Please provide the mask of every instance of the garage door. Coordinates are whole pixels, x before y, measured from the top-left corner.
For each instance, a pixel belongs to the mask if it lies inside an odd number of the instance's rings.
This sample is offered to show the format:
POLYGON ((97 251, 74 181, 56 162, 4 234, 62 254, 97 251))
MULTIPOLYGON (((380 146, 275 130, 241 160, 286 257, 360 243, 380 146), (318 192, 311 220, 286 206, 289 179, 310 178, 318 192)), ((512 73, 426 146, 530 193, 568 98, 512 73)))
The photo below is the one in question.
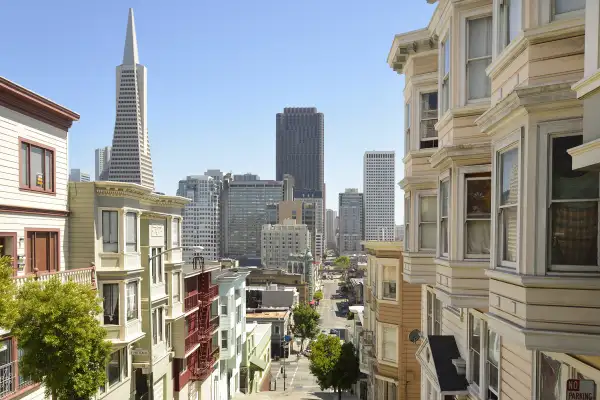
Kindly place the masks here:
POLYGON ((154 382, 153 392, 154 394, 153 400, 164 400, 164 376, 158 380, 154 382))

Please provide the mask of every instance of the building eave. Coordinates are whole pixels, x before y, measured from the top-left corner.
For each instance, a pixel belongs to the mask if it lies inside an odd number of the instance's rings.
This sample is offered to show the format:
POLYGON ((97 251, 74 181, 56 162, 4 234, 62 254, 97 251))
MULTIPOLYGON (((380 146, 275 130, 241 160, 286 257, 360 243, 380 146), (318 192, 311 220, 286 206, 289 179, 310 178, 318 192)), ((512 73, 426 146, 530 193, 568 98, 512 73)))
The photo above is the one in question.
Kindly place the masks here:
POLYGON ((190 199, 179 196, 171 196, 154 193, 153 190, 148 187, 134 183, 107 181, 97 181, 95 182, 89 182, 95 186, 96 195, 107 197, 121 197, 128 198, 151 204, 151 205, 167 207, 183 207, 190 202, 190 199))
POLYGON ((432 50, 438 48, 438 41, 437 36, 431 34, 430 30, 427 28, 423 28, 418 30, 396 35, 393 40, 391 48, 388 54, 387 61, 388 65, 395 71, 401 74, 404 72, 404 68, 409 57, 424 51, 432 50))

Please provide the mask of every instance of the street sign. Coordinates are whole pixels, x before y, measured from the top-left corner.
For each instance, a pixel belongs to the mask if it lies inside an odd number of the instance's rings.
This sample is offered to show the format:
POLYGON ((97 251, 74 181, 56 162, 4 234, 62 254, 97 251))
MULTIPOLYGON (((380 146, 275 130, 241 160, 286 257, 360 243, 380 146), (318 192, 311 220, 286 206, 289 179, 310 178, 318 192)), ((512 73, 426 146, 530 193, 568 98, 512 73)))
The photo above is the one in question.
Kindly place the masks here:
POLYGON ((285 335, 287 336, 284 336, 284 341, 286 342, 290 342, 292 339, 293 338, 289 335, 285 335))
POLYGON ((596 393, 595 383, 593 380, 579 379, 568 379, 566 387, 566 400, 595 400, 595 391, 596 393))
POLYGON ((145 356, 149 355, 149 351, 147 349, 135 348, 136 349, 131 349, 131 355, 136 356, 145 356))

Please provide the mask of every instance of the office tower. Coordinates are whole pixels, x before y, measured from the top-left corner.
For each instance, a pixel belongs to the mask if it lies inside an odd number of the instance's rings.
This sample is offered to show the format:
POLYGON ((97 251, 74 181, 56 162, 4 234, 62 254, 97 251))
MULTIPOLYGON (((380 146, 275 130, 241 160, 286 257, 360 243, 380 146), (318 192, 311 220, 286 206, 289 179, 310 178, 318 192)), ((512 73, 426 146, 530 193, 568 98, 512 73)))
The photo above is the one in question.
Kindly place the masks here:
POLYGON ((340 254, 353 254, 361 251, 361 241, 364 240, 364 201, 363 194, 358 192, 358 189, 353 188, 346 189, 344 193, 339 193, 339 250, 340 254))
POLYGON ((363 171, 364 185, 363 189, 365 206, 364 209, 365 231, 365 240, 388 241, 393 241, 395 237, 395 151, 367 151, 364 155, 364 173, 363 171))
POLYGON ((326 212, 325 221, 326 245, 327 249, 337 249, 336 236, 336 228, 337 212, 331 209, 327 209, 326 212))
POLYGON ((204 175, 209 176, 216 180, 217 181, 221 182, 223 181, 224 173, 218 169, 208 169, 204 174, 204 175))
POLYGON ((324 115, 318 112, 316 108, 284 108, 284 113, 278 113, 276 117, 276 180, 283 180, 283 174, 291 174, 295 180, 295 188, 302 190, 312 190, 323 191, 324 179, 324 115))
POLYGON ((296 220, 292 219, 285 219, 282 224, 277 224, 273 225, 269 224, 263 225, 261 233, 261 260, 263 267, 285 269, 290 254, 301 253, 303 254, 310 249, 311 239, 311 235, 308 227, 304 224, 298 224, 296 220))
POLYGON ((106 175, 108 164, 110 160, 111 150, 111 146, 104 147, 95 149, 95 181, 102 180, 103 172, 106 175))
POLYGON ((89 173, 84 172, 79 169, 74 168, 70 170, 69 179, 70 182, 90 182, 90 177, 89 173))
POLYGON ((237 174, 233 175, 233 180, 236 181, 255 181, 260 180, 260 177, 258 175, 249 173, 245 173, 247 174, 237 174))
POLYGON ((227 174, 223 179, 223 187, 220 201, 222 209, 221 218, 222 255, 231 258, 259 259, 261 251, 261 230, 263 225, 277 223, 277 204, 283 200, 283 182, 268 180, 244 181, 236 181, 232 179, 231 174, 227 174))
POLYGON ((116 119, 107 180, 134 183, 154 189, 154 181, 147 124, 147 93, 146 80, 147 74, 146 67, 139 63, 138 52, 133 12, 130 8, 122 64, 117 67, 116 119))
POLYGON ((219 198, 221 186, 221 182, 211 176, 205 175, 192 175, 180 181, 176 195, 189 198, 191 202, 186 205, 183 211, 182 237, 184 250, 183 255, 184 261, 191 262, 198 246, 204 247, 200 252, 207 260, 218 260, 220 253, 220 221, 219 198))
POLYGON ((294 189, 294 199, 310 205, 314 211, 315 219, 315 224, 314 222, 315 229, 311 232, 313 236, 313 242, 312 250, 315 260, 320 260, 324 254, 324 250, 323 246, 325 238, 325 221, 323 192, 319 190, 310 190, 294 189))
POLYGON ((405 233, 404 225, 396 225, 395 234, 395 241, 403 241, 404 239, 404 231, 405 233))

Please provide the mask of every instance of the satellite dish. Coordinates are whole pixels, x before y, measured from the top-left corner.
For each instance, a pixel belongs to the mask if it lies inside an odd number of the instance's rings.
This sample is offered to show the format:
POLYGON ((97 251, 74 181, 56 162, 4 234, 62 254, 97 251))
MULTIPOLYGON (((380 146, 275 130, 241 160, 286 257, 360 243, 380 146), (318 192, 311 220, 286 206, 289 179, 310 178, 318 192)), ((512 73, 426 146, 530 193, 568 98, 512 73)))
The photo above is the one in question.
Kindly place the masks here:
POLYGON ((412 343, 416 344, 422 337, 420 330, 416 329, 415 329, 409 333, 409 339, 412 343))

